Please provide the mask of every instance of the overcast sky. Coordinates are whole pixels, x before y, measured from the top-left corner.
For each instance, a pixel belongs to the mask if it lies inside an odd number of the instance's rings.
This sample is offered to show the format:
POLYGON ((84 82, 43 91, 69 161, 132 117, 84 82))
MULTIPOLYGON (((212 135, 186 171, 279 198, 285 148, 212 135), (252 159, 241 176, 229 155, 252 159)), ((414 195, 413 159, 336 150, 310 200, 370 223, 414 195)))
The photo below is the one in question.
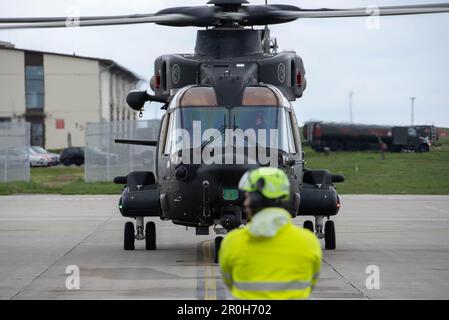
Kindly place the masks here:
MULTIPOLYGON (((409 97, 416 96, 415 111, 415 124, 432 124, 449 127, 449 14, 391 17, 381 17, 379 30, 367 29, 365 18, 330 19, 308 19, 272 27, 272 35, 278 38, 280 49, 292 49, 302 56, 305 64, 308 87, 303 98, 295 102, 295 107, 300 123, 311 119, 330 121, 349 121, 348 94, 353 90, 354 121, 360 123, 405 125, 411 123, 411 105, 409 97)), ((154 60, 157 56, 168 53, 186 53, 193 52, 197 28, 174 28, 149 24, 141 25, 63 29, 0 31, 0 41, 12 42, 19 48, 50 51, 112 59, 149 80, 154 70, 154 60)), ((0 17, 37 16, 64 16, 78 10, 81 15, 105 15, 155 12, 165 7, 192 5, 203 5, 206 1, 186 0, 182 1, 148 0, 82 0, 58 1, 47 0, 0 0, 0 17)), ((407 1, 403 0, 340 1, 328 0, 281 1, 277 0, 268 2, 291 4, 306 8, 334 7, 338 8, 383 5, 428 3, 445 2, 436 0, 407 1)), ((157 104, 152 104, 153 109, 147 106, 146 117, 151 117, 156 114, 157 104)), ((264 0, 253 0, 250 4, 263 4, 264 0)))

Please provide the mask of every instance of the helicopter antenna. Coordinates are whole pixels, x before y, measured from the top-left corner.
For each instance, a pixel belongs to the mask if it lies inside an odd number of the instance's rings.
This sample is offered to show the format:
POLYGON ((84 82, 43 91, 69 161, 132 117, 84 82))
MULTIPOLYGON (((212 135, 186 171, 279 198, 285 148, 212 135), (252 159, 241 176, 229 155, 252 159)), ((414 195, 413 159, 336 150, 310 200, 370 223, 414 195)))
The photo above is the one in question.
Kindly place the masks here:
MULTIPOLYGON (((269 54, 270 54, 270 41, 271 43, 270 35, 270 31, 268 26, 266 23, 264 30, 264 36, 263 43, 264 53, 269 54)), ((268 3, 268 0, 265 0, 265 4, 267 7, 268 3)))
MULTIPOLYGON (((264 29, 263 43, 263 47, 264 53, 268 54, 277 53, 277 49, 278 47, 276 38, 271 39, 271 33, 267 23, 264 29)), ((265 0, 265 6, 268 6, 268 0, 265 0)))

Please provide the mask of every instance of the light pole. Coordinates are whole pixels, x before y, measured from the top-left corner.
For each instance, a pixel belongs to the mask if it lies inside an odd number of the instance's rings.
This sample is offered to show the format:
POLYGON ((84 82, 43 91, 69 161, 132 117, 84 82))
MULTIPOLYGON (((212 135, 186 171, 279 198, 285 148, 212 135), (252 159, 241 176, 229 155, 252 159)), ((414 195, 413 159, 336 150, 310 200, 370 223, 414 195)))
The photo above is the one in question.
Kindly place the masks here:
POLYGON ((354 93, 355 92, 351 91, 349 93, 349 113, 350 123, 353 123, 353 97, 354 93))
POLYGON ((411 101, 411 125, 414 125, 414 105, 416 98, 417 97, 411 97, 409 98, 411 101))

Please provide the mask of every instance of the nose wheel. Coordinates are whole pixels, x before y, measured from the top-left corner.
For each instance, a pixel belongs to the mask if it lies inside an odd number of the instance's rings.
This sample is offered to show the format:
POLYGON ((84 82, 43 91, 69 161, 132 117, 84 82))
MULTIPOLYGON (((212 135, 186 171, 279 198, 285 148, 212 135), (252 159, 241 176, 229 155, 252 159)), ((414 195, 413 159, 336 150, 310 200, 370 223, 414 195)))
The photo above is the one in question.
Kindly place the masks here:
MULTIPOLYGON (((315 232, 316 236, 320 239, 324 239, 325 243, 325 249, 330 250, 336 250, 336 238, 335 225, 333 221, 327 219, 323 229, 323 224, 324 216, 315 216, 315 228, 316 228, 315 232)), ((314 225, 312 221, 308 220, 303 223, 304 228, 314 232, 314 225)))
POLYGON ((218 263, 219 252, 223 238, 224 237, 219 236, 215 238, 214 255, 214 262, 217 263, 218 263))
POLYGON ((312 232, 314 232, 314 226, 312 221, 308 220, 304 222, 303 227, 305 229, 307 229, 311 231, 312 232))
POLYGON ((134 223, 129 221, 125 223, 124 234, 124 250, 128 251, 135 250, 135 240, 145 240, 145 246, 146 250, 156 250, 156 227, 155 223, 151 221, 146 223, 145 230, 143 229, 144 223, 143 217, 136 217, 136 228, 134 227, 134 223))

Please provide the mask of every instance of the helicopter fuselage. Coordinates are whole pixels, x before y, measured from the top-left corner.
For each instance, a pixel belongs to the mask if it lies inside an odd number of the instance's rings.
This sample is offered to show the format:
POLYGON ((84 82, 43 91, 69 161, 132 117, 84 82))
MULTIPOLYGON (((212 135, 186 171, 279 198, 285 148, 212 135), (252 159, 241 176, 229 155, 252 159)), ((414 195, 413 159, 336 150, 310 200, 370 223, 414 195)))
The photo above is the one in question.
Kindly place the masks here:
POLYGON ((263 30, 223 28, 198 31, 195 54, 162 55, 155 62, 155 72, 150 84, 156 95, 151 96, 144 92, 131 92, 126 100, 134 110, 140 110, 146 101, 165 102, 158 141, 138 142, 133 143, 157 146, 155 154, 156 173, 134 172, 116 181, 125 185, 120 202, 121 215, 137 219, 138 232, 143 229, 143 217, 156 216, 179 225, 196 228, 197 235, 208 234, 210 226, 222 226, 216 230, 231 230, 247 222, 242 206, 244 196, 238 189, 238 182, 246 171, 259 166, 279 167, 287 173, 291 187, 291 196, 285 207, 293 217, 300 215, 313 215, 317 217, 317 235, 324 237, 322 219, 338 213, 340 202, 333 183, 342 181, 342 177, 332 175, 328 170, 305 170, 298 122, 291 102, 302 96, 306 86, 305 71, 302 60, 295 52, 266 52, 266 35, 263 30))

